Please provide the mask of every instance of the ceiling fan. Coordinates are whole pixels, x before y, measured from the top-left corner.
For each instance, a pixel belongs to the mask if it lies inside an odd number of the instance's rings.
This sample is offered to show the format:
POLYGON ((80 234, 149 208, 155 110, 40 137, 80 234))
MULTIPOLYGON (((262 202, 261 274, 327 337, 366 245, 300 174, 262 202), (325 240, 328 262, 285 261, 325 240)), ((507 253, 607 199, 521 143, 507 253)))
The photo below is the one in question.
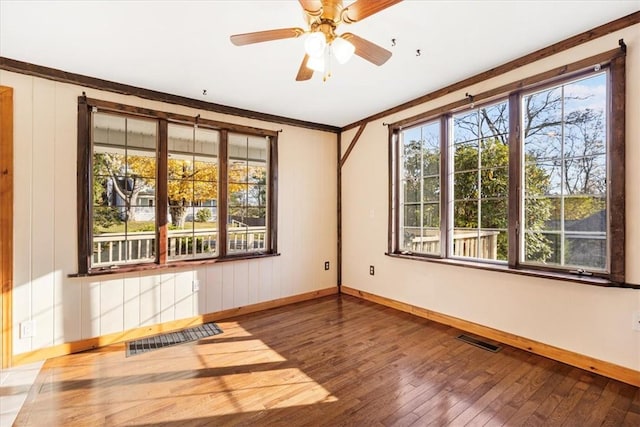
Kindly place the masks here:
POLYGON ((233 44, 237 46, 282 39, 296 38, 308 33, 305 43, 305 54, 296 77, 297 81, 309 80, 313 75, 314 71, 324 72, 326 64, 332 55, 340 63, 345 63, 354 54, 378 66, 382 65, 391 57, 392 53, 376 44, 351 33, 336 34, 336 29, 341 23, 350 24, 364 19, 403 0, 358 0, 344 8, 342 0, 299 0, 309 26, 308 30, 296 27, 269 30, 256 32, 232 35, 230 39, 233 44))

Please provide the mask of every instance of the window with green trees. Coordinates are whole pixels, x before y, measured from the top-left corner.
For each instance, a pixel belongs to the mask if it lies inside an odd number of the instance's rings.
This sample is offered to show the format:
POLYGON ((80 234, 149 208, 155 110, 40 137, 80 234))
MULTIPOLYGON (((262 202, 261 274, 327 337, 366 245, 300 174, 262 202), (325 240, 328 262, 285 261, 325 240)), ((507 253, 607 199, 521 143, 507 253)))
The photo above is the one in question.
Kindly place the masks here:
POLYGON ((436 121, 408 129, 402 133, 401 162, 401 184, 403 189, 400 195, 403 212, 400 225, 401 235, 401 245, 403 250, 434 254, 440 254, 440 124, 436 121))
POLYGON ((453 187, 451 203, 453 211, 452 215, 453 231, 449 236, 452 255, 474 258, 506 261, 507 257, 508 193, 509 137, 508 130, 508 102, 501 102, 486 107, 467 110, 454 115, 451 120, 449 153, 453 157, 450 161, 453 187))
POLYGON ((426 121, 392 123, 391 141, 394 175, 392 216, 395 226, 390 235, 390 253, 435 259, 444 258, 483 262, 537 270, 557 270, 582 276, 599 276, 615 281, 623 281, 624 273, 623 247, 614 245, 624 242, 624 131, 624 84, 620 83, 624 62, 618 55, 609 63, 558 81, 546 82, 542 80, 528 89, 520 83, 514 83, 515 90, 496 100, 476 106, 471 98, 468 106, 458 103, 447 113, 422 114, 426 121), (613 203, 622 208, 612 212, 613 203))

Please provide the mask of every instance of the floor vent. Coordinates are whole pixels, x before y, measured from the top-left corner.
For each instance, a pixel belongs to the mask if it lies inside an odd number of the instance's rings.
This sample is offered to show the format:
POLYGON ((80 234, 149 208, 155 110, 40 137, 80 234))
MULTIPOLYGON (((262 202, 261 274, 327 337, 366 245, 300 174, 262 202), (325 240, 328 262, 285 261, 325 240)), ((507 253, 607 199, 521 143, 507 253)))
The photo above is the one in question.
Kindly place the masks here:
POLYGON ((501 347, 486 342, 472 337, 463 333, 456 338, 460 340, 488 351, 495 352, 501 351, 501 347))
POLYGON ((220 334, 223 332, 216 323, 207 323, 200 326, 190 328, 179 331, 171 332, 128 342, 126 344, 126 357, 127 357, 163 348, 197 340, 220 334))

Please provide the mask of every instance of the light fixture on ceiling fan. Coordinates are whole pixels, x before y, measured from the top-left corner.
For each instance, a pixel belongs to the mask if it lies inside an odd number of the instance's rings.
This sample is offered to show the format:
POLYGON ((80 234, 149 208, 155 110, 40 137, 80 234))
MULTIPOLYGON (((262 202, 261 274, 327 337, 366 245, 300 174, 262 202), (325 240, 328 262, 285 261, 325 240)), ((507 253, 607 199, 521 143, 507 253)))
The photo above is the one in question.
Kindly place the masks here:
POLYGON ((232 35, 230 39, 233 44, 238 46, 275 40, 299 37, 308 33, 305 43, 305 54, 296 77, 297 81, 309 80, 312 76, 314 71, 324 72, 330 62, 331 58, 335 58, 340 64, 346 63, 354 54, 378 66, 383 64, 392 56, 391 52, 367 40, 350 33, 336 34, 335 29, 342 23, 349 24, 362 20, 403 0, 358 0, 345 8, 341 0, 299 0, 305 14, 309 26, 309 30, 295 27, 232 35))

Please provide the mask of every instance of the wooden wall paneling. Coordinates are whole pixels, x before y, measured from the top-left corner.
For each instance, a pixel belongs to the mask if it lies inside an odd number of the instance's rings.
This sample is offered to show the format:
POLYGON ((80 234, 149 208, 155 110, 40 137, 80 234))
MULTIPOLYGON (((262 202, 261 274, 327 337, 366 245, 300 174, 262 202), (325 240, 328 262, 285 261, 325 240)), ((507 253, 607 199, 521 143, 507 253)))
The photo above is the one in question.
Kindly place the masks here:
POLYGON ((6 86, 0 86, 0 303, 1 307, 0 322, 0 368, 6 368, 12 366, 12 343, 13 309, 12 305, 13 299, 13 214, 14 171, 13 138, 13 89, 6 86))
POLYGON ((100 299, 100 335, 105 335, 118 332, 124 329, 124 283, 125 281, 123 276, 110 277, 101 282, 99 297, 100 299))
POLYGON ((54 248, 54 216, 51 212, 55 202, 54 171, 56 166, 54 162, 55 118, 55 85, 37 78, 33 83, 33 120, 35 125, 33 130, 32 181, 31 193, 32 201, 30 230, 32 258, 31 270, 32 278, 31 320, 34 324, 34 333, 31 344, 33 348, 51 346, 54 342, 54 314, 53 310, 54 292, 54 248))
POLYGON ((193 311, 193 303, 194 295, 193 288, 194 272, 191 270, 187 270, 183 271, 175 272, 175 287, 174 294, 175 308, 174 319, 179 319, 191 317, 195 314, 193 311))
MULTIPOLYGON (((206 273, 206 312, 209 313, 223 310, 223 300, 222 277, 224 265, 229 263, 217 264, 207 266, 206 273)), ((262 261, 267 261, 263 259, 262 261)))
POLYGON ((161 318, 160 314, 161 308, 161 276, 150 273, 142 273, 139 278, 140 287, 139 302, 139 308, 140 326, 149 326, 157 324, 161 322, 161 318))
POLYGON ((224 310, 229 309, 235 306, 234 301, 235 294, 234 283, 234 274, 235 272, 233 263, 226 263, 222 265, 222 309, 224 310))
POLYGON ((207 277, 207 265, 198 266, 198 267, 194 269, 193 274, 193 278, 198 281, 199 286, 199 290, 194 292, 193 299, 193 309, 194 315, 201 315, 207 313, 207 292, 208 288, 207 277))
POLYGON ((88 279, 83 279, 82 300, 82 333, 83 339, 100 336, 101 334, 101 322, 102 318, 101 313, 101 282, 97 279, 86 278, 88 279))
POLYGON ((263 259, 259 261, 260 265, 259 272, 260 276, 259 279, 258 300, 262 301, 266 301, 271 300, 276 298, 273 291, 273 263, 272 259, 263 259))
POLYGON ((233 288, 233 307, 249 305, 249 261, 239 261, 230 264, 233 266, 233 280, 232 284, 233 288))
POLYGON ((248 266, 248 304, 254 304, 260 302, 259 295, 260 282, 261 276, 260 271, 262 264, 261 260, 252 260, 247 262, 248 266))
POLYGON ((167 322, 175 320, 175 272, 165 270, 160 275, 160 322, 167 322))
POLYGON ((123 280, 123 317, 124 329, 132 329, 141 326, 141 320, 140 311, 141 303, 140 299, 141 291, 140 278, 138 274, 125 276, 123 280))
POLYGON ((54 224, 54 275, 55 297, 53 301, 55 344, 81 339, 81 280, 68 281, 66 275, 77 272, 77 207, 76 167, 59 167, 68 164, 77 158, 77 146, 75 137, 77 130, 77 91, 65 84, 55 83, 55 110, 54 166, 54 182, 55 194, 53 210, 54 224))
POLYGON ((25 76, 12 76, 12 79, 2 79, 9 82, 12 86, 21 88, 20 92, 14 91, 14 172, 13 179, 15 188, 20 188, 20 191, 14 191, 13 210, 13 257, 13 329, 12 338, 13 354, 17 354, 32 350, 30 338, 20 338, 19 329, 20 322, 30 320, 32 291, 31 278, 32 253, 31 248, 32 173, 33 139, 33 78, 25 76))
POLYGON ((282 290, 282 263, 283 265, 282 257, 272 259, 272 299, 283 298, 284 294, 282 290))

